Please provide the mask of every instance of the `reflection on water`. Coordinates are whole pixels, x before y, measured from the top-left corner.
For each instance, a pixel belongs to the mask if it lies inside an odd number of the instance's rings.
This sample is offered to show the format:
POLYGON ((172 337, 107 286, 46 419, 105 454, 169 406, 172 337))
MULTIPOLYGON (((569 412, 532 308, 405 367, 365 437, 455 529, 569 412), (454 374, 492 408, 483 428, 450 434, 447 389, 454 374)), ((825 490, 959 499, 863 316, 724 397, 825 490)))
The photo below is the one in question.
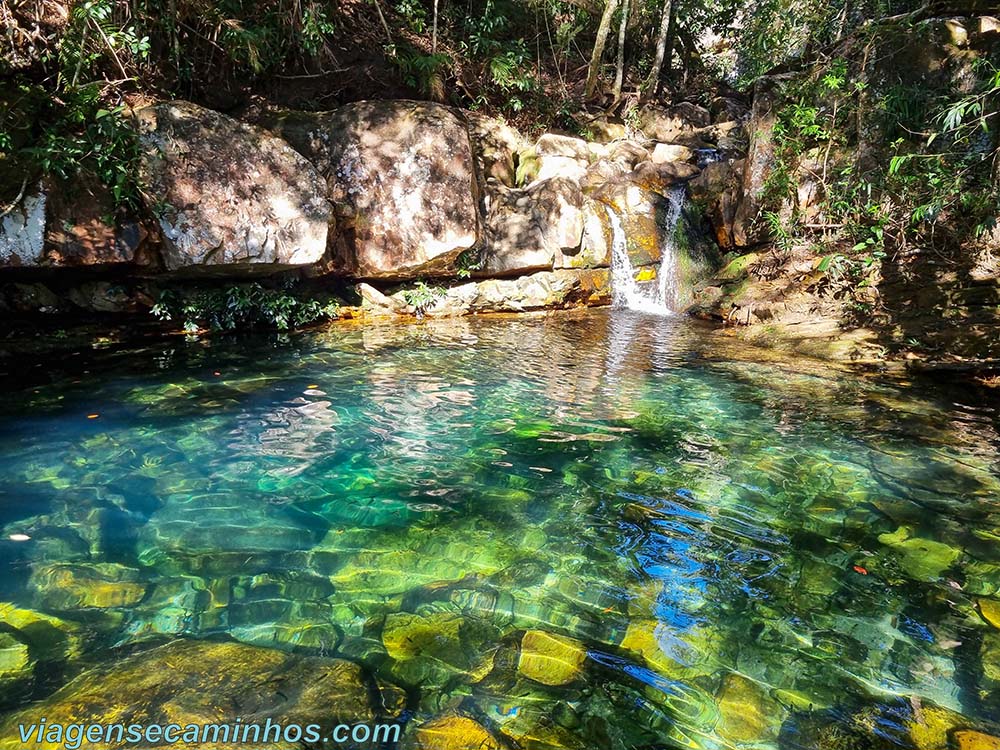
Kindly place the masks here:
POLYGON ((116 700, 162 717, 187 705, 183 698, 116 690, 112 674, 131 681, 135 665, 169 663, 189 690, 217 696, 210 716, 240 714, 203 672, 214 658, 247 682, 325 664, 345 717, 384 716, 406 723, 405 747, 441 747, 608 748, 967 748, 988 747, 1000 713, 1000 509, 995 412, 987 406, 953 403, 910 386, 874 382, 830 367, 785 361, 684 321, 617 312, 573 316, 434 322, 411 326, 344 328, 289 337, 182 343, 52 363, 45 381, 9 383, 0 399, 0 557, 7 573, 0 582, 0 694, 8 717, 80 713, 79 693, 103 685, 99 713, 116 700), (220 652, 227 641, 267 648, 220 652), (149 650, 180 638, 173 651, 149 650))

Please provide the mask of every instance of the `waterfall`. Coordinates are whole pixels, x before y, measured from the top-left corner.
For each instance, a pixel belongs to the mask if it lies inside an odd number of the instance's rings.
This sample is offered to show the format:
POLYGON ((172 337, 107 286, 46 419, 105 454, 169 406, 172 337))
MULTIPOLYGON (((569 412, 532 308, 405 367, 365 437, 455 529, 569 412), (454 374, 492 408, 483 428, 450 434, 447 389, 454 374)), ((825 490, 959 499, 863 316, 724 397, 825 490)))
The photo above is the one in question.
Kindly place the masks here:
POLYGON ((612 229, 612 257, 611 262, 612 284, 612 306, 617 309, 627 309, 662 315, 671 315, 676 301, 677 261, 674 234, 681 213, 685 192, 683 185, 671 189, 668 195, 668 208, 663 229, 662 255, 655 284, 635 281, 635 271, 627 250, 627 239, 619 216, 610 206, 606 206, 612 229))

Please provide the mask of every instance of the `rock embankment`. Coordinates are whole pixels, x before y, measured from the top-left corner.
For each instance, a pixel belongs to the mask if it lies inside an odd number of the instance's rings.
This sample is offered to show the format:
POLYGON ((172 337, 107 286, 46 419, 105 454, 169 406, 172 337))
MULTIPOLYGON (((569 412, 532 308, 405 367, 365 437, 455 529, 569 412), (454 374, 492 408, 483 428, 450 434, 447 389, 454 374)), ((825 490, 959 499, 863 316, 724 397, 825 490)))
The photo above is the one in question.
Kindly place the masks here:
POLYGON ((547 132, 533 143, 502 121, 434 103, 396 100, 355 102, 327 112, 269 112, 250 124, 184 101, 161 102, 133 113, 141 149, 142 211, 118 211, 106 190, 91 181, 62 184, 47 180, 27 188, 0 223, 0 308, 13 313, 94 311, 126 312, 147 310, 164 288, 190 282, 223 281, 287 274, 354 288, 363 313, 462 314, 608 303, 613 235, 608 210, 616 212, 626 230, 627 249, 636 272, 653 279, 665 247, 681 247, 687 283, 703 277, 713 266, 715 246, 701 234, 701 217, 692 213, 677 235, 665 222, 669 192, 698 176, 707 159, 737 150, 746 109, 731 101, 709 110, 693 104, 643 110, 641 130, 605 143, 547 132), (426 279, 435 285, 434 293, 414 304, 411 286, 426 279))

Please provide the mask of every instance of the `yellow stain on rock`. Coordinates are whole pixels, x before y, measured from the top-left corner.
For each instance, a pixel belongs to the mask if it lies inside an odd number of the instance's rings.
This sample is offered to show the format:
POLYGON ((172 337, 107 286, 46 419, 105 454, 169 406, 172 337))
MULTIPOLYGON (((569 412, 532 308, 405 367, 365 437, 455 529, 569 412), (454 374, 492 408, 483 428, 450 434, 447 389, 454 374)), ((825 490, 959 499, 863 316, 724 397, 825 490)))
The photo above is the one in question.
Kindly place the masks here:
POLYGON ((502 750, 502 745, 490 732, 471 718, 460 716, 445 716, 428 722, 417 728, 412 746, 413 750, 502 750))
POLYGON ((988 599, 980 599, 977 601, 979 612, 983 619, 995 628, 1000 629, 1000 601, 988 599))
POLYGON ((1000 750, 1000 738, 975 731, 967 730, 954 733, 953 737, 957 750, 1000 750))
POLYGON ((586 651, 582 644, 575 639, 538 630, 528 630, 522 638, 518 669, 522 675, 542 684, 552 686, 569 684, 580 676, 586 656, 586 651))

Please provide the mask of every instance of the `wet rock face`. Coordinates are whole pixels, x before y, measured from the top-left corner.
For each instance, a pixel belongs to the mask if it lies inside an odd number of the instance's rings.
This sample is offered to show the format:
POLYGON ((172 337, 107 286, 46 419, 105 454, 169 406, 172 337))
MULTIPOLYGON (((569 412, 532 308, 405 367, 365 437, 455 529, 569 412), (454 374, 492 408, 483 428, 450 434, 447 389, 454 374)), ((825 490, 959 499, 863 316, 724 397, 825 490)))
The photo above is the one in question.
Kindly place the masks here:
POLYGON ((721 161, 709 164, 705 168, 697 177, 689 182, 690 196, 704 206, 718 244, 725 249, 735 247, 738 237, 742 239, 746 237, 743 221, 737 219, 741 198, 740 184, 744 163, 740 161, 721 161))
POLYGON ((479 220, 472 148, 466 124, 446 106, 405 100, 356 102, 329 112, 313 114, 300 113, 283 118, 275 129, 316 166, 326 179, 330 198, 337 210, 338 232, 333 248, 330 271, 366 278, 411 277, 450 266, 461 252, 473 246, 479 238, 479 220))
POLYGON ((179 101, 146 107, 135 114, 143 152, 143 169, 150 193, 161 201, 149 209, 157 216, 161 228, 163 261, 168 270, 224 265, 232 270, 258 264, 293 266, 317 263, 325 252, 331 214, 323 181, 312 165, 286 143, 261 130, 190 103, 179 101))
MULTIPOLYGON (((338 722, 370 722, 395 714, 401 704, 401 693, 395 688, 369 682, 358 665, 344 660, 299 656, 235 643, 179 640, 80 675, 46 700, 9 717, 0 727, 0 749, 38 749, 58 746, 34 741, 21 744, 17 724, 37 724, 43 716, 49 724, 87 721, 109 725, 119 723, 122 716, 130 716, 129 723, 153 724, 230 723, 241 717, 244 724, 263 723, 268 719, 284 725, 315 723, 327 727, 338 722)), ((94 749, 125 747, 125 743, 86 743, 94 749)), ((300 746, 298 742, 267 743, 269 747, 292 748, 300 746)))

